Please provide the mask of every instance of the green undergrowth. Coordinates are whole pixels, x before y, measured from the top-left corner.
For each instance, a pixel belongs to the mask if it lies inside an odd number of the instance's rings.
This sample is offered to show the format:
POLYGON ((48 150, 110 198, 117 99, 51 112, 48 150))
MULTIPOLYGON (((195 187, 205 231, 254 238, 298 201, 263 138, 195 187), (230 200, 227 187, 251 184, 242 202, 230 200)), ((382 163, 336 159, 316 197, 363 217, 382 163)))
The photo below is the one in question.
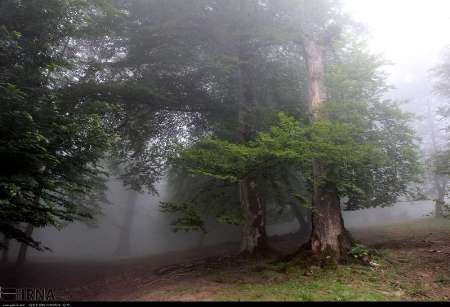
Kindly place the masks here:
MULTIPOLYGON (((380 247, 375 250, 362 244, 354 244, 350 254, 353 260, 345 265, 334 265, 320 266, 317 260, 307 255, 301 255, 287 262, 258 263, 239 270, 215 272, 202 280, 201 290, 208 300, 217 301, 406 301, 425 301, 446 299, 441 291, 436 291, 436 287, 445 287, 450 284, 450 280, 447 272, 442 272, 428 281, 411 274, 419 269, 427 273, 426 260, 416 256, 408 247, 380 247), (368 261, 362 261, 369 256, 368 261)), ((426 236, 430 233, 445 233, 450 230, 450 221, 444 220, 425 219, 421 221, 392 225, 384 229, 389 233, 396 234, 397 238, 406 237, 417 234, 426 236)), ((201 291, 193 285, 185 285, 184 289, 178 288, 180 297, 201 291)), ((169 295, 174 295, 173 291, 169 295)))
MULTIPOLYGON (((386 277, 380 268, 375 268, 358 264, 325 268, 314 266, 305 267, 298 264, 285 267, 285 273, 281 273, 275 270, 268 268, 263 271, 252 273, 259 276, 259 281, 230 283, 223 287, 223 292, 214 299, 230 301, 321 301, 364 301, 397 300, 402 299, 405 293, 397 287, 386 282, 386 277)), ((400 277, 393 273, 391 277, 397 281, 400 277)), ((276 266, 283 267, 283 263, 276 266)))
MULTIPOLYGON (((356 244, 350 253, 355 259, 354 263, 332 267, 322 268, 308 257, 300 257, 288 263, 280 262, 254 268, 249 274, 241 274, 241 277, 231 276, 223 279, 225 283, 214 299, 229 301, 378 301, 423 300, 442 299, 429 296, 428 287, 422 280, 405 277, 405 270, 412 270, 421 263, 419 259, 394 250, 382 248, 375 250, 368 249, 364 245, 356 244), (357 261, 367 255, 367 253, 371 253, 372 265, 364 265, 357 261)), ((395 224, 384 228, 388 232, 393 231, 408 235, 424 235, 435 232, 443 233, 450 232, 450 220, 438 220, 430 218, 412 222, 395 224)), ((443 275, 437 278, 436 282, 445 285, 449 283, 448 277, 443 275)))

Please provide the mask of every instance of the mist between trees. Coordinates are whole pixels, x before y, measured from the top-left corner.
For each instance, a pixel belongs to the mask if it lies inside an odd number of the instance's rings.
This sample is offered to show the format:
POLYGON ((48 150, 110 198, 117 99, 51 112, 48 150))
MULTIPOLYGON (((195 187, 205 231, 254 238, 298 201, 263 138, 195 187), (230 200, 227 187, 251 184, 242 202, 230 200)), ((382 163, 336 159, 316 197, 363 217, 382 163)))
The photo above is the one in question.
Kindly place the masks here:
POLYGON ((271 251, 270 235, 301 231, 296 244, 324 261, 345 262, 354 241, 344 225, 357 226, 360 219, 369 219, 398 220, 422 216, 429 211, 441 218, 448 214, 446 203, 449 170, 448 129, 449 64, 441 64, 433 73, 436 92, 440 97, 440 107, 430 106, 426 118, 418 119, 400 107, 400 101, 385 99, 390 87, 382 70, 385 60, 368 52, 365 32, 343 12, 337 0, 235 0, 231 1, 195 0, 184 1, 146 0, 19 1, 5 0, 0 3, 0 97, 0 154, 3 166, 0 175, 0 231, 5 236, 1 244, 5 261, 17 254, 17 264, 24 263, 29 248, 46 253, 52 248, 65 257, 120 257, 164 252, 238 241, 241 255, 265 255, 271 251), (427 200, 435 200, 434 210, 429 210, 430 202, 414 203, 403 217, 401 204, 388 208, 402 200, 427 200), (430 127, 417 133, 417 122, 430 123, 430 127), (419 135, 429 135, 433 144, 421 143, 419 135), (365 216, 341 211, 368 210, 365 216), (58 235, 42 228, 63 229, 58 235))

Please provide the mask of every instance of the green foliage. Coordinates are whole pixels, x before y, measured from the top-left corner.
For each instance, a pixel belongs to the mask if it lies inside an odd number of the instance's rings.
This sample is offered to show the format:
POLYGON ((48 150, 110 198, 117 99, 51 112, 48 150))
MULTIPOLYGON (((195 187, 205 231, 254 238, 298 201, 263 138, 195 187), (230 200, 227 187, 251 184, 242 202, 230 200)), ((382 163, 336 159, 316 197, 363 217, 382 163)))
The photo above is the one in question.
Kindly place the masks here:
MULTIPOLYGON (((450 50, 447 50, 444 60, 440 65, 436 67, 434 71, 436 79, 435 82, 435 89, 438 94, 446 98, 446 104, 445 104, 439 108, 438 113, 442 119, 446 120, 447 123, 449 122, 450 114, 450 50)), ((447 143, 445 148, 437 153, 434 158, 434 172, 441 175, 450 175, 450 124, 448 124, 445 131, 447 136, 447 143)))
POLYGON ((355 258, 356 259, 363 260, 365 257, 367 260, 370 255, 370 252, 368 248, 365 246, 361 244, 354 244, 352 247, 350 252, 349 253, 350 256, 355 258))
POLYGON ((182 215, 171 224, 174 226, 174 232, 183 231, 187 232, 190 231, 201 231, 205 233, 204 223, 198 212, 197 212, 195 207, 190 204, 184 203, 183 204, 162 202, 160 206, 161 212, 166 213, 173 213, 182 215))
POLYGON ((449 190, 448 181, 450 174, 450 108, 450 50, 447 50, 443 62, 435 68, 434 73, 436 78, 435 83, 435 91, 440 95, 445 98, 445 103, 438 109, 438 114, 448 125, 443 129, 447 139, 447 141, 443 148, 436 149, 430 160, 430 165, 431 171, 435 178, 435 186, 438 190, 438 194, 441 194, 436 201, 438 206, 442 207, 443 214, 446 215, 446 213, 450 212, 450 204, 445 203, 444 199, 449 190))
MULTIPOLYGON (((180 167, 173 166, 168 173, 168 192, 169 198, 167 202, 162 203, 164 207, 168 203, 172 204, 172 211, 163 211, 171 214, 186 215, 186 206, 182 205, 187 203, 198 213, 198 217, 205 220, 214 216, 219 223, 233 225, 240 225, 244 221, 240 210, 240 206, 236 191, 237 185, 225 183, 210 177, 189 174, 180 167)), ((196 230, 196 223, 193 219, 186 219, 177 222, 184 222, 183 228, 187 229, 196 230), (186 222, 194 221, 191 226, 186 222)), ((174 225, 175 230, 178 225, 174 225)))
POLYGON ((89 100, 66 96, 80 71, 72 70, 79 60, 75 52, 76 46, 71 44, 90 28, 86 18, 99 12, 96 1, 17 1, 7 0, 0 3, 0 15, 2 19, 0 30, 1 73, 0 78, 0 158, 3 164, 0 174, 0 230, 5 236, 40 249, 40 244, 29 237, 21 230, 20 225, 24 222, 36 227, 53 226, 60 228, 64 223, 79 220, 90 220, 98 211, 97 202, 103 199, 100 191, 104 187, 105 173, 100 162, 112 145, 114 133, 105 116, 110 110, 110 104, 97 99, 89 100), (62 79, 60 74, 68 74, 67 78, 62 79))
MULTIPOLYGON (((320 120, 308 126, 302 125, 293 118, 281 113, 278 124, 272 127, 269 132, 260 132, 254 140, 244 144, 237 144, 211 137, 205 139, 197 145, 185 149, 180 156, 181 162, 190 172, 212 177, 218 180, 235 182, 247 175, 262 169, 271 169, 279 163, 288 163, 299 166, 307 175, 313 160, 320 159, 331 171, 326 178, 319 178, 322 182, 331 181, 337 185, 341 195, 349 197, 349 204, 355 206, 370 206, 393 203, 397 196, 406 193, 407 183, 415 179, 415 175, 419 172, 416 148, 412 132, 405 123, 406 117, 391 104, 377 105, 381 117, 368 112, 368 107, 365 111, 366 116, 364 125, 341 120, 320 120)), ((352 113, 351 109, 346 105, 347 112, 352 113)))
POLYGON ((171 166, 172 199, 162 207, 165 212, 182 216, 174 224, 181 229, 205 230, 201 218, 210 213, 223 223, 242 224, 237 183, 245 175, 254 174, 266 208, 274 216, 281 216, 290 203, 307 215, 312 187, 311 162, 319 158, 330 171, 322 181, 332 181, 338 186, 341 196, 348 196, 348 208, 390 204, 405 191, 419 170, 413 132, 408 126, 408 119, 392 102, 380 102, 380 97, 387 87, 379 70, 382 61, 366 53, 364 46, 335 1, 257 0, 234 2, 206 0, 168 2, 157 0, 73 0, 25 1, 5 0, 0 3, 0 100, 0 158, 5 166, 0 173, 1 232, 39 247, 23 234, 17 224, 30 223, 35 226, 59 225, 78 219, 89 220, 96 212, 105 175, 100 161, 112 160, 113 169, 130 188, 156 193, 155 184, 171 166), (303 50, 297 39, 306 33, 319 37, 326 50, 327 82, 329 102, 324 110, 324 119, 308 126, 306 107, 307 93, 303 50), (238 122, 242 109, 239 71, 244 64, 250 73, 247 77, 256 103, 247 113, 257 137, 244 143, 237 143, 242 127, 238 122), (245 49, 247 59, 243 61, 240 52, 245 49))

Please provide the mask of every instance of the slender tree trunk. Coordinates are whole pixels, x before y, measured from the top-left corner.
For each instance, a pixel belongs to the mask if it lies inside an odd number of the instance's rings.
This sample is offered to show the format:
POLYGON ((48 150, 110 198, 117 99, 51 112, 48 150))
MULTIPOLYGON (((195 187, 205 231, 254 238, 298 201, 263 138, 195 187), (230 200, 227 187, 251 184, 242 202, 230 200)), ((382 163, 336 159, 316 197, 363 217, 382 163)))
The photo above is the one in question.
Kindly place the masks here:
POLYGON ((4 237, 3 242, 4 248, 2 252, 2 256, 1 263, 7 263, 9 259, 9 254, 10 240, 5 235, 5 239, 4 237))
MULTIPOLYGON (((350 237, 345 229, 341 211, 339 198, 335 184, 327 181, 327 170, 322 161, 315 160, 313 163, 313 193, 312 202, 313 206, 312 219, 312 231, 310 241, 307 245, 315 255, 334 262, 338 262, 346 258, 346 255, 351 246, 351 242, 350 237)), ((309 104, 309 108, 312 122, 321 119, 320 109, 325 99, 324 77, 323 48, 315 39, 303 35, 303 41, 308 78, 309 104)))
POLYGON ((299 224, 299 233, 303 233, 309 229, 311 225, 307 215, 309 214, 305 212, 304 212, 300 209, 298 204, 294 202, 290 202, 289 205, 293 214, 295 215, 295 217, 299 224))
MULTIPOLYGON (((16 263, 17 266, 20 267, 24 265, 26 261, 28 246, 27 244, 22 243, 20 246, 18 257, 16 263)), ((28 237, 31 237, 33 232, 34 228, 31 224, 28 224, 25 232, 28 237)))
POLYGON ((122 226, 120 232, 119 242, 115 255, 120 256, 126 256, 130 255, 131 249, 130 238, 135 210, 137 199, 138 193, 133 190, 129 190, 127 199, 126 210, 122 226))
MULTIPOLYGON (((265 225, 265 209, 261 198, 258 192, 256 179, 252 174, 240 179, 239 186, 240 202, 246 221, 242 231, 241 244, 241 253, 251 255, 259 253, 265 250, 267 246, 267 239, 265 225)), ((244 35, 244 30, 241 25, 241 33, 238 44, 238 54, 239 60, 238 71, 239 93, 239 137, 241 142, 245 142, 250 140, 256 135, 256 108, 257 106, 254 81, 255 75, 252 64, 253 54, 248 40, 244 35)), ((250 1, 246 0, 240 0, 241 22, 245 21, 250 11, 250 1)))
POLYGON ((435 217, 437 218, 441 218, 445 217, 444 207, 445 203, 445 197, 446 185, 448 180, 445 176, 445 178, 439 178, 439 176, 435 175, 435 186, 437 190, 437 198, 435 201, 435 217))
MULTIPOLYGON (((448 180, 447 176, 441 176, 435 172, 433 177, 434 183, 434 187, 437 193, 435 201, 435 218, 443 218, 445 214, 444 213, 445 195, 445 191, 447 184, 448 180)), ((428 100, 427 103, 428 117, 430 125, 431 138, 432 144, 432 151, 434 156, 438 152, 438 148, 435 131, 435 126, 434 119, 431 108, 431 101, 428 100)))
POLYGON ((206 237, 206 233, 202 232, 201 231, 197 246, 197 248, 201 248, 204 247, 204 242, 206 237))

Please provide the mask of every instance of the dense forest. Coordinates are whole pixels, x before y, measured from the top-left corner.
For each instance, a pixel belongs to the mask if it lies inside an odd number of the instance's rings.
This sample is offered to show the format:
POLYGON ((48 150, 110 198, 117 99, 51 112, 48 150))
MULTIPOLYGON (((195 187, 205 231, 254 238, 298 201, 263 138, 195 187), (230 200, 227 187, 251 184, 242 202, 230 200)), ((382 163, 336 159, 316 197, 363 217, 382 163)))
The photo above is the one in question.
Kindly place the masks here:
MULTIPOLYGON (((61 229, 73 222, 93 223, 101 213, 109 177, 119 177, 129 191, 129 208, 124 219, 130 225, 136 194, 141 193, 159 194, 157 183, 167 179, 170 199, 160 202, 160 210, 173 217, 174 231, 207 232, 205 219, 241 227, 239 257, 271 257, 276 254, 266 230, 268 218, 295 219, 308 237, 307 243, 292 241, 295 252, 279 259, 315 258, 322 265, 346 264, 355 260, 355 250, 362 247, 346 228, 341 212, 392 206, 400 200, 434 200, 436 218, 443 219, 450 214, 447 202, 450 171, 449 123, 450 109, 450 53, 431 71, 435 93, 444 102, 427 115, 442 126, 432 133, 433 148, 425 152, 415 126, 416 116, 403 110, 401 101, 385 98, 391 87, 383 68, 387 63, 381 55, 373 54, 367 46, 368 33, 343 10, 340 1, 329 0, 30 0, 1 0, 0 5, 0 195, 0 248, 6 260, 12 242, 21 244, 17 264, 24 264, 28 247, 48 253, 48 246, 34 237, 34 230, 46 227, 61 229)), ((125 232, 118 253, 129 245, 125 232)), ((362 258, 362 262, 371 262, 371 257, 362 258)))

